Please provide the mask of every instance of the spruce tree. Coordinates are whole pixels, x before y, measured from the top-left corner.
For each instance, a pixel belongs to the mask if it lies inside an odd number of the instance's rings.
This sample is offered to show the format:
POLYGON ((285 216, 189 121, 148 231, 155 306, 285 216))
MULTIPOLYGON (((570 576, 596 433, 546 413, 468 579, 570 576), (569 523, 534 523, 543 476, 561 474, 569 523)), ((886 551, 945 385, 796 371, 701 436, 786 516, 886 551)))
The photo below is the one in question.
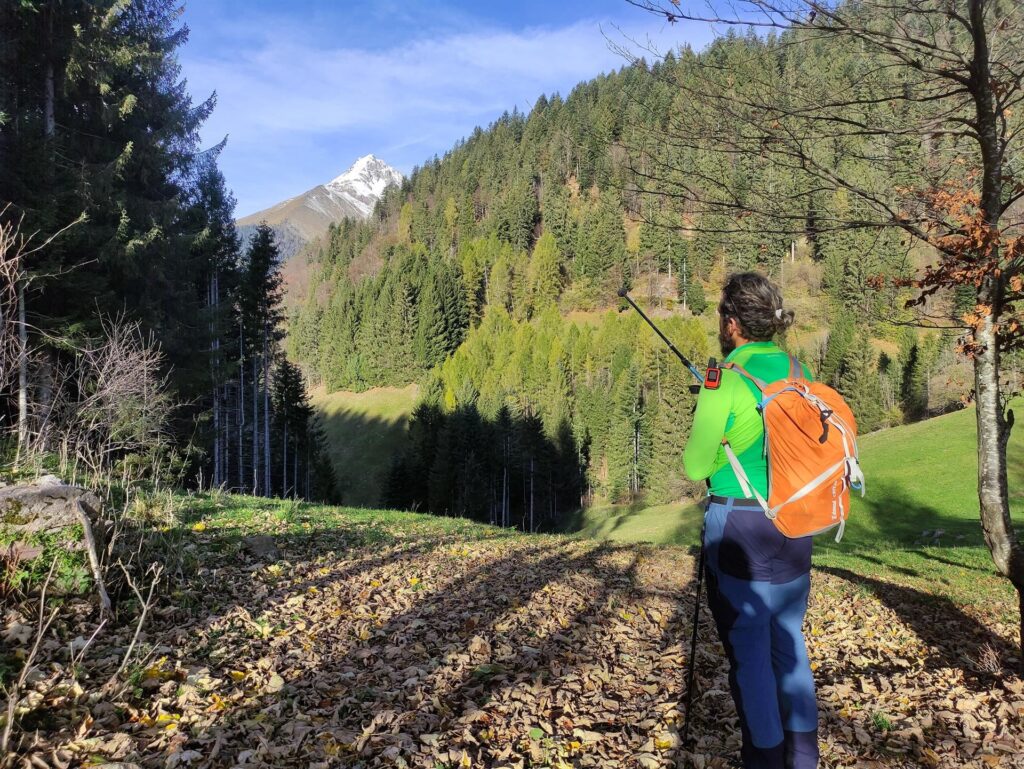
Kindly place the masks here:
POLYGON ((531 315, 539 314, 546 307, 556 302, 561 292, 564 280, 562 258, 554 237, 549 233, 544 233, 538 240, 530 260, 526 278, 529 292, 528 303, 531 315))
POLYGON ((872 431, 881 426, 883 418, 881 388, 877 366, 878 356, 866 336, 860 336, 850 347, 843 365, 843 371, 839 383, 839 390, 852 410, 857 421, 858 432, 862 434, 872 431))
POLYGON ((693 397, 689 392, 687 376, 668 360, 662 363, 662 374, 660 384, 660 399, 657 403, 653 422, 650 479, 651 502, 675 502, 694 489, 685 478, 682 469, 682 455, 689 435, 693 397))

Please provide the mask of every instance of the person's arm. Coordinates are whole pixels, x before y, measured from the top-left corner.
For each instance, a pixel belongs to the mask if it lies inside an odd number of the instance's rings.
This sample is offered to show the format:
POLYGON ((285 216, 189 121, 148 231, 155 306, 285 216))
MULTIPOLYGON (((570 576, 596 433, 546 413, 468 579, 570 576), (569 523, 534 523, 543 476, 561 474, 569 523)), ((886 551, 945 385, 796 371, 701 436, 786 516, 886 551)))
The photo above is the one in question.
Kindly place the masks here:
POLYGON ((684 453, 684 468, 687 476, 692 480, 703 480, 710 477, 720 466, 717 462, 719 451, 727 426, 732 404, 731 381, 737 377, 723 377, 719 389, 713 390, 702 388, 698 396, 697 405, 688 441, 684 453))

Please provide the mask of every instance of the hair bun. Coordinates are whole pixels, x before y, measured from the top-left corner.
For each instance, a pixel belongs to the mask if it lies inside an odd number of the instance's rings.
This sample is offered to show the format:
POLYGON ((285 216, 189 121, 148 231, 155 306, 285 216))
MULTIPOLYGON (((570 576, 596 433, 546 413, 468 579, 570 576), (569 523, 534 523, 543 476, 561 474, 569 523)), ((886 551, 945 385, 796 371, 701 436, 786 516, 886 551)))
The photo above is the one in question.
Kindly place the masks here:
POLYGON ((785 331, 795 322, 795 311, 788 309, 780 308, 775 311, 777 331, 779 334, 785 331))

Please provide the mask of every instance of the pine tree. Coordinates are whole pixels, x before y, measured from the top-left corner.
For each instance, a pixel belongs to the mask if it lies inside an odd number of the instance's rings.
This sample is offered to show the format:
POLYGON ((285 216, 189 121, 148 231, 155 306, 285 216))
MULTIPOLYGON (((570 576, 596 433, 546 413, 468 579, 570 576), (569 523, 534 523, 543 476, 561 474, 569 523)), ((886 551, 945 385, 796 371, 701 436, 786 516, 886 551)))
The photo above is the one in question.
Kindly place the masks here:
POLYGON ((862 434, 875 430, 882 424, 883 416, 881 389, 877 366, 878 356, 865 335, 854 341, 847 354, 839 384, 839 390, 852 410, 857 421, 858 432, 862 434))
POLYGON ((826 350, 819 374, 820 380, 834 387, 838 385, 844 374, 849 351, 854 342, 854 338, 856 333, 852 319, 847 313, 840 311, 835 314, 828 336, 826 350))
POLYGON ((539 213, 537 201, 531 181, 521 178, 511 184, 499 204, 496 213, 496 234, 516 250, 525 251, 529 249, 533 241, 533 236, 539 213))
MULTIPOLYGON (((231 426, 230 382, 237 373, 239 364, 237 347, 233 343, 237 323, 236 304, 240 276, 238 270, 240 243, 233 220, 234 199, 226 189, 223 177, 215 165, 216 153, 211 153, 207 158, 198 180, 192 212, 197 218, 198 233, 192 246, 195 261, 201 272, 206 293, 205 329, 208 341, 207 372, 192 374, 198 378, 208 375, 209 410, 211 414, 212 429, 205 442, 211 446, 212 466, 208 475, 214 488, 228 485, 231 472, 230 452, 242 453, 241 442, 231 445, 236 433, 231 426)), ((234 417, 238 420, 237 401, 234 417)))
POLYGON ((618 207, 611 193, 602 193, 597 204, 592 207, 580 223, 577 234, 575 250, 577 255, 575 266, 577 275, 587 278, 608 289, 619 288, 625 278, 624 266, 625 254, 625 230, 618 207))
POLYGON ((239 301, 242 328, 246 339, 245 355, 250 365, 250 384, 252 399, 251 428, 252 487, 254 494, 270 494, 271 449, 270 442, 270 373, 272 365, 278 354, 278 344, 281 338, 281 279, 279 269, 279 254, 275 243, 273 229, 264 223, 260 223, 252 237, 246 255, 239 301))
POLYGON ((646 479, 649 466, 649 425, 646 419, 639 367, 633 362, 623 373, 616 384, 612 409, 613 419, 609 435, 608 458, 609 471, 608 488, 611 498, 615 500, 631 497, 639 493, 646 479))
POLYGON ((690 278, 687 284, 687 288, 685 296, 687 305, 691 311, 696 315, 701 315, 706 311, 708 304, 705 295, 702 283, 698 280, 690 278))
POLYGON ((660 378, 660 399, 657 403, 653 423, 650 481, 651 501, 656 503, 676 501, 695 489, 685 478, 682 471, 682 455, 690 431, 692 398, 688 390, 688 382, 678 367, 674 367, 667 361, 662 366, 662 374, 660 378))
POLYGON ((563 286, 563 271, 562 258, 554 237, 549 233, 545 233, 538 240, 530 260, 526 279, 529 293, 528 303, 531 315, 539 314, 543 309, 557 301, 563 286))

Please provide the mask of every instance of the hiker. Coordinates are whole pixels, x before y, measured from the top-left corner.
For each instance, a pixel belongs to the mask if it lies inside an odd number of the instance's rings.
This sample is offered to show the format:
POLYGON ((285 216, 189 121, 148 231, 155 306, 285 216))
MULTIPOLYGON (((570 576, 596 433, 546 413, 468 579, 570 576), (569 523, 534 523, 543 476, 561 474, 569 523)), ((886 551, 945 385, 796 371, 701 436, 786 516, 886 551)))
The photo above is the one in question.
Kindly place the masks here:
POLYGON ((810 372, 771 341, 793 323, 794 313, 784 307, 779 287, 757 272, 730 275, 723 289, 719 307, 719 338, 725 362, 742 368, 744 376, 724 368, 708 376, 700 392, 684 457, 685 472, 692 480, 708 480, 709 491, 704 540, 709 605, 730 663, 729 683, 742 729, 742 758, 745 769, 811 769, 818 765, 817 710, 813 679, 801 629, 809 594, 812 537, 787 538, 768 517, 749 487, 768 497, 768 474, 762 418, 756 407, 761 395, 745 374, 769 383, 802 375, 810 381, 810 372), (722 441, 726 438, 747 478, 737 477, 722 441))

